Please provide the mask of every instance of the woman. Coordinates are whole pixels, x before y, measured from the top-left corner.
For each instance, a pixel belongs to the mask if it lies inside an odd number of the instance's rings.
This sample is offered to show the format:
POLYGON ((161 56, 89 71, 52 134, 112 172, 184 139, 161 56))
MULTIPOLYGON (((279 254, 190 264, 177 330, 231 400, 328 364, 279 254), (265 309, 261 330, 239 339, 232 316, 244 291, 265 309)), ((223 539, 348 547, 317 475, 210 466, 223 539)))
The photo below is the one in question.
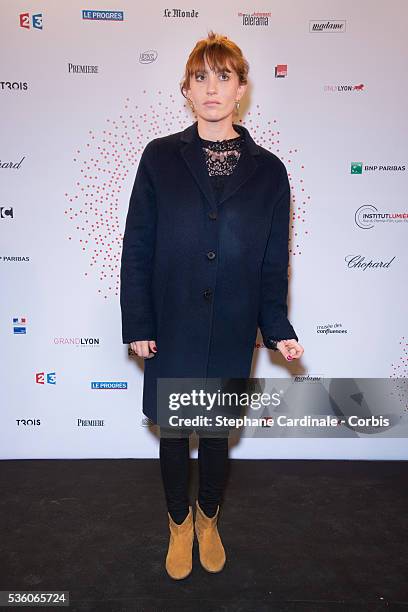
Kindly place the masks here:
MULTIPOLYGON (((266 347, 280 352, 286 360, 298 359, 304 352, 287 317, 288 247, 290 188, 285 166, 277 156, 256 144, 245 127, 232 121, 247 87, 248 64, 236 43, 211 31, 206 39, 198 41, 187 61, 181 91, 197 115, 197 121, 182 131, 152 140, 146 145, 140 160, 131 196, 124 235, 121 274, 122 336, 138 356, 145 358, 143 412, 154 422, 160 422, 160 464, 168 512, 170 535, 166 564, 167 573, 176 580, 188 576, 192 568, 193 518, 188 498, 189 430, 176 432, 163 426, 157 406, 157 380, 163 378, 249 377, 258 325, 266 347)), ((208 437, 200 435, 198 456, 200 481, 194 526, 198 540, 201 565, 210 572, 218 572, 225 566, 226 554, 217 527, 218 515, 228 461, 228 436, 208 437)))

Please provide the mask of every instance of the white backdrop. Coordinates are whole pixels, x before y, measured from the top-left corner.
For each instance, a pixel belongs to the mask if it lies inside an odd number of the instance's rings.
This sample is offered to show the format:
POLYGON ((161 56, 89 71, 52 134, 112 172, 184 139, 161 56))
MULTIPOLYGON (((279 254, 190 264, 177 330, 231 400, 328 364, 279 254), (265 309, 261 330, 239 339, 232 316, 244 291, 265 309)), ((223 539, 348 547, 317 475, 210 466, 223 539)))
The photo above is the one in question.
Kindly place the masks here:
MULTIPOLYGON (((384 3, 342 1, 307 1, 238 4, 234 1, 182 3, 180 15, 160 1, 143 6, 127 0, 116 3, 7 2, 3 0, 0 86, 2 133, 0 149, 1 203, 1 327, 2 363, 1 458, 158 457, 158 437, 147 427, 141 410, 142 366, 122 345, 119 297, 119 268, 125 217, 140 154, 149 139, 184 129, 195 120, 178 87, 192 46, 211 29, 225 34, 239 44, 250 64, 250 86, 239 117, 256 141, 278 155, 288 167, 292 190, 292 212, 289 317, 306 352, 299 363, 288 364, 261 344, 255 348, 252 376, 407 377, 406 303, 407 235, 407 58, 406 25, 408 6, 403 0, 384 3), (128 388, 111 390, 92 389, 94 381, 126 382, 128 388), (83 18, 109 8, 123 12, 123 19, 83 18), (379 213, 374 222, 363 219, 362 212, 379 213), (242 14, 266 12, 258 22, 242 14), (369 262, 390 262, 386 267, 365 267, 369 262), (359 267, 351 264, 354 256, 363 258, 359 267)), ((408 458, 406 439, 364 436, 357 439, 243 439, 231 449, 231 458, 408 458)))

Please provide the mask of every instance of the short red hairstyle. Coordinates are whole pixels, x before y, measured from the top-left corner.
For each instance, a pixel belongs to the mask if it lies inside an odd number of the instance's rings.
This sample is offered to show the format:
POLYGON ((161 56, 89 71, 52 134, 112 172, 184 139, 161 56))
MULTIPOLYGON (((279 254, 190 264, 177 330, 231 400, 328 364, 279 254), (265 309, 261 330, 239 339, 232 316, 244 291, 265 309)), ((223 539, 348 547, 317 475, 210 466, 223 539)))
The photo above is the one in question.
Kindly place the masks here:
POLYGON ((240 48, 232 41, 227 36, 215 33, 211 29, 208 33, 207 38, 199 40, 190 54, 187 61, 183 78, 180 84, 180 89, 183 96, 186 97, 184 91, 190 89, 190 78, 196 73, 205 70, 204 57, 205 57, 212 70, 219 71, 227 70, 228 64, 236 73, 239 80, 239 84, 246 84, 249 70, 249 65, 247 61, 244 57, 240 48))

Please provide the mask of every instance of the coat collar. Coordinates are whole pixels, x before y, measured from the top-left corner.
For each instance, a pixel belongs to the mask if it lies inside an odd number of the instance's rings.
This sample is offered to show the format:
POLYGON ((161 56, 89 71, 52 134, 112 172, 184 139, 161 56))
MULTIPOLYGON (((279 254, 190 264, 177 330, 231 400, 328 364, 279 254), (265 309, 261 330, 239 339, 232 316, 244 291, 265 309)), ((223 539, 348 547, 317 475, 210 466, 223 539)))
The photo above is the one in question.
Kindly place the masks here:
MULTIPOLYGON (((180 133, 181 153, 189 169, 206 198, 209 205, 212 209, 217 209, 217 204, 213 192, 209 176, 204 160, 204 154, 202 150, 198 132, 198 120, 180 133)), ((254 173, 258 165, 255 157, 260 154, 260 150, 258 146, 254 141, 245 127, 239 124, 232 124, 235 130, 243 135, 245 139, 245 145, 233 173, 226 182, 225 187, 218 205, 220 205, 237 191, 254 173)))

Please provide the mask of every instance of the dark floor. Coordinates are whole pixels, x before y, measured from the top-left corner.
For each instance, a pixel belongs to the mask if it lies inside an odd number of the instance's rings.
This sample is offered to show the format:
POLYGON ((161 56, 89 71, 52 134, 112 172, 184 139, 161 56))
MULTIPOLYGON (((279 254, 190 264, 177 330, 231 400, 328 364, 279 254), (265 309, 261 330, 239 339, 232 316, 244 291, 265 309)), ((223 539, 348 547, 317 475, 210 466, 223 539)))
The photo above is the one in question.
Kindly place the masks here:
MULTIPOLYGON (((0 462, 1 522, 0 590, 70 591, 70 610, 188 612, 351 611, 408 610, 408 462, 289 460, 230 460, 230 472, 219 520, 219 529, 227 554, 226 567, 218 574, 209 574, 200 566, 195 541, 193 573, 185 580, 173 581, 165 572, 164 563, 168 542, 168 524, 158 460, 129 459, 125 460, 8 460, 0 462)), ((191 459, 191 500, 195 499, 197 483, 197 460, 191 459)))

